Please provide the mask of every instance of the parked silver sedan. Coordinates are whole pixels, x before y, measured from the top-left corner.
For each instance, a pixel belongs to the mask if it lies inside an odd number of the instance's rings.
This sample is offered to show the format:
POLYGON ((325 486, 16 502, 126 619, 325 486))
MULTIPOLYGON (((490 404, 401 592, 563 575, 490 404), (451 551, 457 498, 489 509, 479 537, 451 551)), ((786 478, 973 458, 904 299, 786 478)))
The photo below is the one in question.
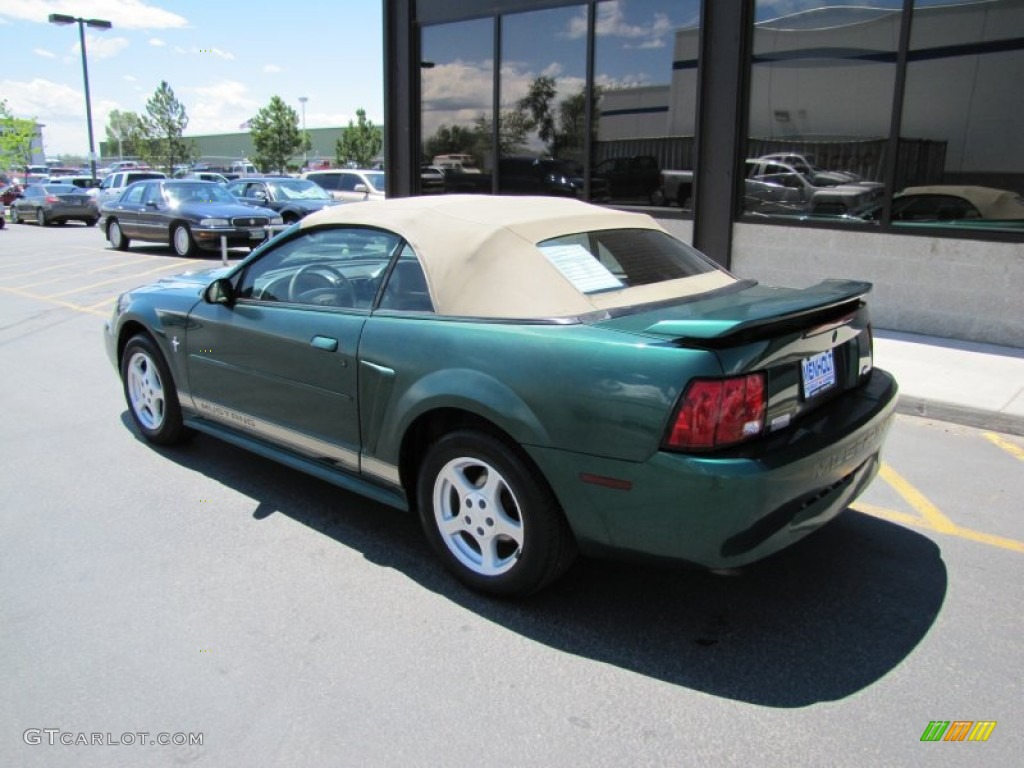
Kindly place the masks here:
POLYGON ((11 204, 11 223, 22 223, 33 221, 42 226, 53 224, 63 224, 70 220, 77 220, 94 227, 98 218, 87 191, 69 184, 28 185, 11 204))

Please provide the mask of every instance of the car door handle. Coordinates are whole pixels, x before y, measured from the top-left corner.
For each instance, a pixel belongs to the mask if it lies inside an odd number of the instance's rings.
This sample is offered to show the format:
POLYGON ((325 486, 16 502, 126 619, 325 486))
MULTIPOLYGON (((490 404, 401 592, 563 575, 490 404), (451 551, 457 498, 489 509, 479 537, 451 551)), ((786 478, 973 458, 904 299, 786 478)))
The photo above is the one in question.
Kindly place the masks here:
POLYGON ((333 352, 338 350, 338 340, 333 338, 318 335, 313 337, 311 344, 313 347, 324 351, 333 352))

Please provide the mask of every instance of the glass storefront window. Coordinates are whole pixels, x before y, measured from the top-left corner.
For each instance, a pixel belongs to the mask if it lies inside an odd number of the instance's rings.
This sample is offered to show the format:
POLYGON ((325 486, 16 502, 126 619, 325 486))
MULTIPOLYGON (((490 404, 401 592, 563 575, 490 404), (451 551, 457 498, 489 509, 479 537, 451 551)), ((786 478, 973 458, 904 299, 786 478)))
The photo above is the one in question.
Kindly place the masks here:
POLYGON ((421 133, 420 191, 424 194, 448 192, 491 192, 493 87, 494 69, 494 19, 479 19, 424 28, 421 37, 421 133))
POLYGON ((877 223, 885 191, 883 180, 885 151, 890 130, 902 15, 902 0, 862 0, 854 6, 845 0, 822 0, 789 6, 804 9, 778 16, 774 0, 757 0, 751 75, 747 158, 744 173, 743 213, 865 225, 877 223))
POLYGON ((900 149, 892 211, 892 225, 900 227, 930 226, 1024 232, 1024 98, 1021 90, 1024 77, 1024 0, 959 0, 955 3, 917 0, 914 7, 902 118, 900 149))
POLYGON ((697 73, 700 27, 700 0, 609 0, 597 3, 595 33, 595 99, 592 189, 605 188, 609 200, 616 204, 676 205, 689 209, 692 190, 697 99, 697 73))
POLYGON ((587 16, 585 5, 502 16, 502 37, 499 188, 502 194, 530 194, 584 197, 584 170, 586 55, 587 16))

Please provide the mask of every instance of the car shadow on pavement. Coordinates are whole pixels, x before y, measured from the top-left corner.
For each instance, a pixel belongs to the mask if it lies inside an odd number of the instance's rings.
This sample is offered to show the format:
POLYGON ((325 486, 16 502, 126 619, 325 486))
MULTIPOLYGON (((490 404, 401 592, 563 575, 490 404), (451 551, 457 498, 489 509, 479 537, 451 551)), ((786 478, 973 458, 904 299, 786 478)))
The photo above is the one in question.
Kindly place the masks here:
MULTIPOLYGON (((185 448, 158 449, 163 456, 258 501, 253 521, 281 513, 361 554, 374 565, 397 570, 411 580, 498 625, 551 648, 709 694, 765 706, 789 708, 842 699, 862 690, 891 672, 923 640, 940 612, 947 589, 947 572, 938 547, 928 538, 909 529, 848 510, 825 528, 782 553, 729 577, 693 569, 580 559, 558 582, 539 594, 521 601, 494 600, 466 590, 443 570, 422 536, 416 517, 373 502, 201 434, 185 448)), ((132 425, 126 411, 121 421, 149 449, 132 425)))

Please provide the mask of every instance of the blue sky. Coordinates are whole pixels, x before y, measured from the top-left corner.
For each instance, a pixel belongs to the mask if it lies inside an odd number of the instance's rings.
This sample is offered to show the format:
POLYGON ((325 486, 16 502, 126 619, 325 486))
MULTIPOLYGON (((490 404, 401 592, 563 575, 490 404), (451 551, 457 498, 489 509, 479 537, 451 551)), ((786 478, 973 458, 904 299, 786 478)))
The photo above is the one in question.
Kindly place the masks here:
POLYGON ((106 116, 112 109, 142 112, 161 80, 167 80, 191 119, 185 135, 233 132, 276 94, 301 113, 300 96, 306 96, 306 126, 311 128, 347 125, 361 107, 376 124, 383 123, 382 1, 376 0, 304 0, 292 3, 259 0, 0 0, 0 49, 4 54, 0 73, 0 95, 17 117, 35 118, 42 122, 46 154, 87 153, 88 143, 77 25, 59 26, 47 23, 50 12, 109 20, 115 25, 108 31, 87 31, 87 49, 94 132, 97 143, 105 137, 106 116))

